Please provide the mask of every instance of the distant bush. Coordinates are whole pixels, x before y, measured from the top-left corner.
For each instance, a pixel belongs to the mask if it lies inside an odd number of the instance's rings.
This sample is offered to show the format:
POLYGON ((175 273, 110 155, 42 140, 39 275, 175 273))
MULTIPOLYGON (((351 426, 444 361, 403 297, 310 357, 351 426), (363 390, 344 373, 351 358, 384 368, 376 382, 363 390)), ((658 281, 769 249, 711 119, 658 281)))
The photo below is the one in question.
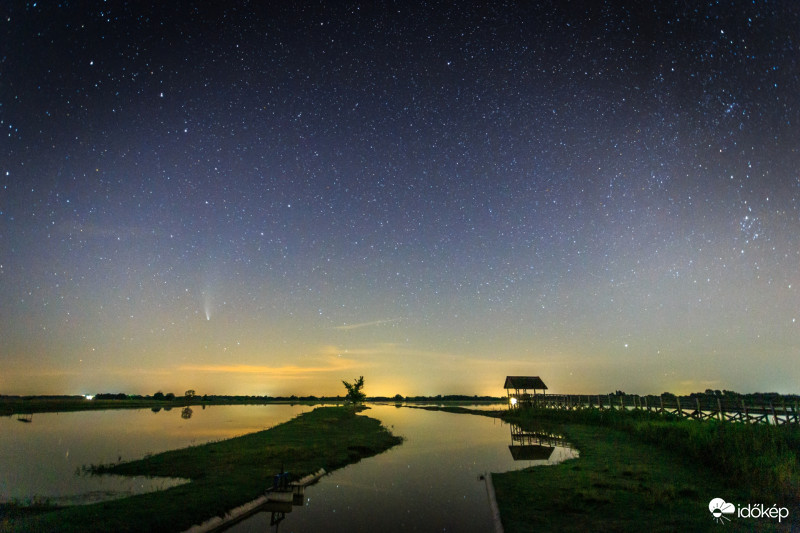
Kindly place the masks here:
POLYGON ((95 395, 94 398, 96 400, 123 400, 128 399, 128 395, 121 393, 101 393, 95 395))

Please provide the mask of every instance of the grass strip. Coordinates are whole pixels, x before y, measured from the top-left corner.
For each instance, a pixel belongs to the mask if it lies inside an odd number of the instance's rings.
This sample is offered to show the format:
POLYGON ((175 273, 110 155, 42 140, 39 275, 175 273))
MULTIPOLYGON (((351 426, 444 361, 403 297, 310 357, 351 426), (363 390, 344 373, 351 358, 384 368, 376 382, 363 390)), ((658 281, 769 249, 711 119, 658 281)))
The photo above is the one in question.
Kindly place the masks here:
POLYGON ((750 499, 786 504, 800 501, 800 426, 792 424, 778 426, 774 425, 689 420, 640 411, 626 411, 587 409, 575 411, 565 411, 549 409, 531 409, 522 413, 523 420, 556 423, 584 424, 621 430, 642 442, 653 444, 692 460, 717 472, 731 485, 746 481, 750 499))
MULTIPOLYGON (((531 430, 545 426, 563 435, 579 449, 580 458, 555 465, 492 475, 505 532, 544 531, 640 532, 705 531, 721 526, 714 523, 708 505, 712 498, 721 497, 727 501, 772 505, 776 498, 785 498, 785 485, 768 490, 763 485, 754 491, 750 478, 736 478, 736 469, 718 467, 719 462, 708 458, 704 439, 688 436, 685 432, 702 434, 717 431, 704 422, 630 419, 619 421, 631 413, 606 414, 604 421, 589 421, 574 413, 555 414, 551 412, 518 417, 505 416, 507 420, 531 430)), ((755 526, 760 531, 780 531, 775 520, 735 520, 725 525, 726 531, 750 531, 755 526)), ((748 436, 753 429, 733 429, 729 423, 722 431, 741 431, 748 436)), ((758 464, 758 457, 741 462, 758 464)), ((795 508, 796 504, 786 501, 788 507, 795 508)), ((757 455, 758 450, 747 453, 757 455)), ((600 416, 596 413, 584 416, 600 416)))
POLYGON ((181 531, 214 516, 220 516, 228 511, 257 497, 272 483, 272 476, 284 467, 294 480, 323 468, 330 471, 379 453, 401 442, 401 438, 394 436, 377 420, 356 414, 350 407, 322 407, 270 429, 222 441, 162 453, 136 461, 94 468, 99 473, 190 478, 192 482, 162 491, 134 496, 124 499, 25 515, 15 512, 0 520, 0 529, 12 531, 62 531, 66 532, 135 531, 181 531))

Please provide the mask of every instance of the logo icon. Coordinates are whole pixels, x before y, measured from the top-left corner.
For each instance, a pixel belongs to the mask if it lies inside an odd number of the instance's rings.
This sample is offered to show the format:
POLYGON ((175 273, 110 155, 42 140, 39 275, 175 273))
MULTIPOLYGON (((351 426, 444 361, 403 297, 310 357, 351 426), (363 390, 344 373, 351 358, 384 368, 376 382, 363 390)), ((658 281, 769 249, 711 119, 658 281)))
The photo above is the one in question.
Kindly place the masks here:
POLYGON ((735 513, 736 509, 734 504, 725 502, 722 498, 713 498, 709 504, 709 510, 712 514, 715 522, 723 524, 731 519, 723 515, 735 513))

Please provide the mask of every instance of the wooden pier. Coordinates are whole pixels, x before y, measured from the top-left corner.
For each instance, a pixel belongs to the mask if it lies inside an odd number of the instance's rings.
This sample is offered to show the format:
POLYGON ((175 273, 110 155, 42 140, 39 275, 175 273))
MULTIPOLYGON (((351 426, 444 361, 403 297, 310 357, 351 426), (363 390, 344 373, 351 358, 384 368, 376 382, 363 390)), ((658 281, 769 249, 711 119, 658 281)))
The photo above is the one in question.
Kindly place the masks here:
POLYGON ((725 422, 762 423, 775 425, 792 424, 800 424, 800 409, 798 402, 774 401, 757 401, 741 399, 733 399, 716 396, 700 397, 696 396, 684 397, 668 395, 655 396, 623 395, 567 395, 550 394, 537 396, 534 406, 542 408, 565 410, 593 409, 602 410, 637 410, 701 421, 716 420, 725 422))
MULTIPOLYGON (((286 513, 292 512, 292 506, 303 505, 304 488, 320 479, 326 472, 322 469, 297 481, 284 483, 282 478, 279 486, 270 487, 265 494, 254 500, 230 511, 223 516, 217 516, 203 522, 188 529, 183 533, 214 533, 223 531, 259 512, 271 512, 271 525, 275 525, 284 519, 286 513)), ((281 474, 275 478, 285 475, 281 474)))

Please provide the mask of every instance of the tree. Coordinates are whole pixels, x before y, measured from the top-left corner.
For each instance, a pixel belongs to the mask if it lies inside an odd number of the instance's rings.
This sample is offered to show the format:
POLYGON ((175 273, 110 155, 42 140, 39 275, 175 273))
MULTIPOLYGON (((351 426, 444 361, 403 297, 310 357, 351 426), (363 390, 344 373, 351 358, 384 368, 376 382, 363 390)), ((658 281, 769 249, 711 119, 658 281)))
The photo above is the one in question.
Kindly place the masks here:
POLYGON ((195 390, 191 389, 185 392, 185 397, 188 399, 193 399, 196 395, 196 394, 195 390))
POLYGON ((158 401, 164 400, 164 393, 160 391, 159 391, 153 395, 153 399, 156 400, 160 400, 158 401))
POLYGON ((361 403, 366 399, 366 395, 361 390, 364 385, 364 377, 360 376, 353 384, 343 380, 342 382, 348 391, 345 399, 355 404, 361 403))
POLYGON ((168 401, 173 401, 175 398, 175 394, 171 392, 165 395, 164 399, 168 401))

